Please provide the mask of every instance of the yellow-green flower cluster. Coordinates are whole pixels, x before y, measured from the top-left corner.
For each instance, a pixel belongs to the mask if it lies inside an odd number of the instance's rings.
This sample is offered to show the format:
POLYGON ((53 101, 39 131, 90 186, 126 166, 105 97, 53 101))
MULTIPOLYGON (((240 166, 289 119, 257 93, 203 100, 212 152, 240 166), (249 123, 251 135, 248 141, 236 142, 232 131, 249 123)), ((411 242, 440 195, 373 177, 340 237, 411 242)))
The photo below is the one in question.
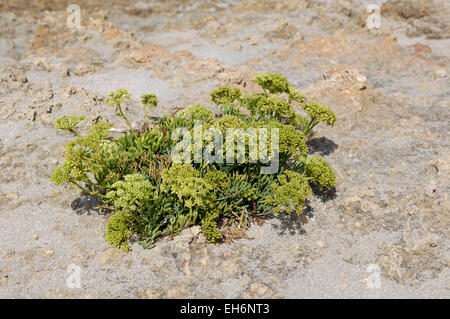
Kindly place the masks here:
POLYGON ((235 88, 233 89, 229 87, 223 86, 215 90, 210 93, 212 102, 219 105, 222 104, 226 104, 233 103, 237 101, 241 98, 241 93, 239 89, 235 88))
POLYGON ((306 144, 306 138, 304 134, 291 125, 282 124, 278 122, 272 122, 267 125, 268 129, 279 128, 279 152, 287 154, 291 156, 295 156, 300 153, 305 154, 308 152, 308 148, 306 144))
POLYGON ((220 216, 220 212, 216 210, 217 211, 208 212, 201 222, 201 226, 202 232, 205 237, 207 241, 213 243, 218 241, 221 237, 222 236, 220 231, 217 227, 217 220, 220 216))
POLYGON ((183 117, 187 119, 200 120, 207 122, 208 122, 212 119, 213 115, 212 111, 200 104, 195 104, 191 106, 178 112, 177 115, 183 117))
POLYGON ((281 116, 290 117, 294 115, 294 110, 288 101, 282 98, 274 96, 274 97, 270 96, 270 97, 262 95, 257 95, 252 106, 252 110, 254 114, 258 114, 261 118, 277 118, 281 116))
POLYGON ((214 193, 212 192, 213 186, 206 180, 200 176, 200 172, 194 168, 191 164, 175 164, 163 172, 161 176, 162 180, 161 191, 174 194, 181 200, 187 208, 203 209, 206 207, 210 207, 214 199, 214 193))
POLYGON ((123 211, 118 211, 111 217, 106 227, 106 239, 108 243, 124 250, 127 251, 130 249, 128 241, 134 232, 133 225, 133 218, 131 214, 123 211))
POLYGON ((307 113, 310 117, 310 118, 315 120, 316 121, 321 121, 325 123, 329 126, 333 126, 336 120, 336 117, 334 113, 327 107, 319 103, 311 102, 302 105, 303 108, 307 113))
POLYGON ((334 186, 336 182, 335 178, 335 174, 330 164, 320 157, 316 156, 305 156, 300 158, 300 162, 303 167, 305 175, 309 178, 310 182, 315 185, 321 190, 327 188, 325 189, 330 189, 334 186))
POLYGON ((223 133, 226 133, 226 129, 230 128, 237 129, 239 128, 246 129, 246 123, 242 121, 239 117, 232 115, 226 115, 214 122, 214 126, 222 130, 223 133))
POLYGON ((153 195, 154 188, 148 180, 142 175, 137 173, 124 176, 124 180, 116 182, 111 187, 113 190, 107 193, 107 198, 111 200, 115 209, 131 213, 133 212, 137 212, 148 204, 153 195))
POLYGON ((264 72, 266 73, 261 73, 256 76, 252 81, 256 82, 265 92, 269 92, 273 94, 277 94, 289 92, 289 85, 288 81, 284 76, 276 74, 271 74, 264 72))
POLYGON ((113 125, 109 123, 104 123, 100 122, 95 124, 90 127, 89 131, 99 140, 104 139, 110 136, 110 129, 111 129, 113 125))
POLYGON ((75 131, 75 129, 81 121, 82 121, 86 118, 85 116, 69 115, 67 116, 63 116, 55 120, 55 129, 58 130, 66 130, 78 135, 75 131))
POLYGON ((267 203, 274 205, 274 212, 277 213, 284 211, 288 213, 297 212, 297 214, 301 214, 305 201, 313 193, 308 183, 308 179, 304 175, 297 172, 286 170, 284 173, 278 176, 278 182, 271 184, 272 194, 266 198, 267 203))
POLYGON ((119 155, 120 149, 117 143, 113 142, 109 140, 101 140, 99 141, 100 149, 100 153, 103 157, 106 163, 109 164, 116 163, 119 159, 119 155))
POLYGON ((299 114, 295 114, 289 118, 289 123, 293 126, 297 128, 299 127, 302 128, 302 129, 307 127, 309 122, 308 119, 303 116, 299 114))
POLYGON ((153 108, 157 107, 159 101, 156 95, 152 94, 145 94, 141 96, 141 101, 144 107, 144 109, 149 108, 153 108))
POLYGON ((77 137, 74 141, 70 142, 66 145, 65 162, 59 167, 55 171, 52 176, 52 180, 58 185, 65 181, 72 183, 80 183, 78 182, 92 183, 92 181, 89 177, 89 173, 96 175, 95 174, 102 170, 101 154, 99 153, 100 147, 99 141, 95 135, 89 135, 81 137, 77 137))
POLYGON ((105 102, 112 106, 117 106, 115 105, 123 103, 125 99, 129 99, 132 97, 131 96, 126 89, 120 88, 121 89, 117 89, 115 92, 111 92, 108 94, 108 98, 105 99, 105 102))

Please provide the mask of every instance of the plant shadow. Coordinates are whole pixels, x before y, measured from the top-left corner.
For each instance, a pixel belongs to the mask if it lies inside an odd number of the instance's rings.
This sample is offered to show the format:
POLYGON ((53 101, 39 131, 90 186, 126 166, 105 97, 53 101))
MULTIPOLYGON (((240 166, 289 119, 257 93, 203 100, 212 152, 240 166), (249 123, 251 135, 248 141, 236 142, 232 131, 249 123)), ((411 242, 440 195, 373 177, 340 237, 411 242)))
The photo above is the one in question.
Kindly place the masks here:
POLYGON ((319 190, 316 186, 312 185, 311 184, 311 188, 313 192, 313 194, 319 198, 324 202, 335 199, 337 197, 336 192, 336 188, 334 185, 331 189, 327 189, 319 190))
POLYGON ((101 200, 96 196, 92 195, 84 195, 84 194, 80 197, 76 198, 71 202, 71 206, 72 210, 74 210, 76 214, 81 215, 85 213, 87 213, 87 215, 91 215, 91 211, 95 211, 99 212, 98 208, 101 204, 101 200))
POLYGON ((283 235, 288 234, 293 235, 298 234, 302 235, 306 233, 306 232, 303 226, 309 222, 309 219, 313 217, 313 208, 307 203, 301 214, 297 215, 296 213, 286 214, 281 213, 277 216, 273 217, 277 219, 277 223, 270 225, 276 230, 278 235, 283 235))
POLYGON ((338 148, 338 144, 334 143, 334 141, 322 136, 323 137, 311 138, 307 141, 307 145, 309 148, 310 153, 312 153, 319 152, 322 156, 331 154, 332 153, 338 148))

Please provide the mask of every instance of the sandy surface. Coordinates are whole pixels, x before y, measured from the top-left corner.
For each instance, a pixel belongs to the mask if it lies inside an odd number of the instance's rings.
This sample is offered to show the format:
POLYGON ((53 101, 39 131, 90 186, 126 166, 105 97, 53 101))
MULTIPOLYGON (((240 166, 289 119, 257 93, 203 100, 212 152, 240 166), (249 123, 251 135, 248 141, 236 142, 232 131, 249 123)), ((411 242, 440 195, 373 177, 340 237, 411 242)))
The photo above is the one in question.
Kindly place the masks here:
POLYGON ((449 121, 449 37, 450 7, 446 1, 301 1, 287 0, 223 1, 78 1, 81 8, 81 27, 77 29, 68 28, 66 6, 74 1, 45 0, 41 1, 3 0, 0 7, 0 298, 188 298, 450 298, 449 207, 450 158, 448 133, 449 121), (249 239, 240 239, 229 245, 207 245, 197 226, 186 230, 174 239, 165 238, 148 251, 133 243, 131 252, 125 253, 106 244, 104 231, 108 218, 84 207, 73 210, 70 204, 81 195, 77 191, 53 185, 49 175, 64 159, 64 146, 72 136, 53 130, 53 119, 66 114, 86 114, 88 123, 110 121, 117 127, 124 127, 104 102, 106 93, 120 87, 127 88, 136 98, 127 104, 127 111, 137 126, 142 118, 138 95, 156 92, 161 102, 154 115, 160 115, 194 103, 209 104, 208 93, 218 85, 231 85, 250 92, 255 89, 250 80, 256 72, 264 71, 283 74, 310 99, 326 104, 335 111, 338 121, 333 129, 318 129, 311 143, 312 151, 323 155, 335 167, 338 179, 335 195, 330 198, 313 197, 302 216, 281 216, 270 218, 261 226, 253 225, 248 231, 249 239), (368 3, 381 4, 381 28, 369 31, 365 26, 368 3), (79 269, 80 287, 73 287, 70 280, 79 269))

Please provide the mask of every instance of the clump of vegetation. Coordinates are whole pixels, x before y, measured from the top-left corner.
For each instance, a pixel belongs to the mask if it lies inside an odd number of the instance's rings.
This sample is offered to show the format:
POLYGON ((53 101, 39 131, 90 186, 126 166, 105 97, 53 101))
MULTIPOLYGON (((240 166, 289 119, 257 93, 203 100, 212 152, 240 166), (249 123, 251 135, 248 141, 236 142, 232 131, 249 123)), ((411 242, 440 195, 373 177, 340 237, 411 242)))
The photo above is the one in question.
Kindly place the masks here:
MULTIPOLYGON (((142 95, 142 105, 149 129, 135 133, 121 106, 131 96, 124 88, 110 93, 106 101, 129 126, 129 132, 117 138, 109 137, 111 125, 106 123, 98 123, 89 128, 89 134, 81 136, 77 131, 77 126, 85 116, 70 115, 57 119, 55 129, 69 131, 75 135, 75 139, 67 144, 65 162, 53 172, 52 179, 57 185, 66 183, 100 199, 102 208, 113 212, 106 230, 106 238, 109 243, 129 251, 129 240, 137 240, 146 247, 151 246, 158 237, 177 234, 183 229, 192 225, 200 225, 203 233, 209 242, 217 242, 223 237, 218 227, 222 218, 237 218, 247 226, 249 217, 285 212, 301 214, 306 201, 312 194, 311 185, 320 190, 333 188, 335 181, 335 175, 330 165, 322 158, 308 154, 307 140, 318 123, 334 126, 336 117, 330 109, 318 103, 310 102, 281 75, 262 73, 253 80, 262 87, 262 93, 246 94, 235 88, 221 87, 211 92, 211 100, 221 110, 216 114, 198 103, 173 115, 167 115, 152 122, 148 116, 149 110, 157 106, 158 100, 154 94, 142 95), (249 143, 236 150, 238 160, 233 163, 196 158, 195 153, 214 152, 218 157, 218 150, 210 147, 215 135, 210 132, 218 132, 225 136, 230 128, 237 128, 256 133, 253 144, 266 140, 268 146, 272 138, 271 131, 277 128, 278 148, 270 150, 267 156, 273 159, 276 150, 279 155, 276 170, 273 174, 261 174, 261 167, 268 163, 254 160, 258 157, 249 143), (185 149, 187 161, 180 163, 174 161, 173 152, 179 141, 172 137, 181 128, 187 134, 196 136, 196 125, 200 120, 203 124, 200 138, 203 142, 198 150, 189 144, 185 149), (303 114, 296 113, 293 104, 298 105, 303 114), (267 134, 262 134, 260 129, 266 129, 267 134)), ((223 143, 223 153, 235 145, 234 139, 231 144, 223 143)), ((236 137, 251 140, 250 135, 241 133, 236 137)))

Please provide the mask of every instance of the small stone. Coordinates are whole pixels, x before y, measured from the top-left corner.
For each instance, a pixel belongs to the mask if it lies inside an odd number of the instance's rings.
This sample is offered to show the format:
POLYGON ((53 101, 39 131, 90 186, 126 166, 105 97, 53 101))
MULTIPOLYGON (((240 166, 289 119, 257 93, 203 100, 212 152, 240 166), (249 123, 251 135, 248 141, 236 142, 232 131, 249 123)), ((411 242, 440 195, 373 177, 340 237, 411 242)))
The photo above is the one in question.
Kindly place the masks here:
POLYGON ((435 72, 435 76, 438 78, 443 78, 447 76, 447 74, 446 70, 442 69, 440 69, 435 72))
POLYGON ((10 75, 10 79, 15 82, 27 83, 28 81, 28 80, 25 75, 23 71, 18 71, 14 73, 11 73, 10 75))
POLYGON ((51 158, 50 156, 49 161, 52 166, 54 166, 58 165, 58 160, 56 158, 52 157, 51 158))
POLYGON ((151 289, 147 289, 140 292, 138 292, 138 296, 144 299, 156 299, 161 298, 161 294, 160 293, 156 291, 151 289))
POLYGON ((241 51, 243 48, 242 44, 239 43, 235 45, 234 46, 233 48, 238 51, 241 51))
POLYGON ((166 290, 167 296, 170 299, 179 299, 186 298, 186 295, 183 287, 176 286, 174 287, 169 288, 166 290))
POLYGON ((278 39, 282 39, 287 40, 291 39, 296 36, 303 40, 303 36, 296 27, 291 24, 287 22, 281 22, 277 24, 275 28, 265 33, 265 36, 269 38, 278 39))
POLYGON ((6 198, 11 201, 14 201, 18 199, 18 195, 14 193, 9 192, 6 194, 6 198))
POLYGON ((428 235, 423 238, 415 243, 413 247, 413 250, 416 251, 420 251, 426 249, 426 247, 436 247, 439 239, 437 236, 433 235, 428 235))
POLYGON ((34 236, 33 234, 33 240, 38 240, 39 238, 39 236, 35 234, 34 236))
POLYGON ((209 21, 206 25, 206 30, 210 33, 217 33, 221 31, 222 30, 222 26, 216 21, 209 21))
POLYGON ((253 37, 249 39, 249 45, 252 46, 256 46, 258 44, 258 40, 255 38, 253 37))
POLYGON ((319 248, 324 248, 326 247, 326 243, 320 240, 316 242, 316 243, 319 248))
POLYGON ((424 121, 420 118, 416 116, 414 116, 408 119, 400 119, 399 122, 400 126, 408 128, 414 128, 423 125, 423 123, 424 121))
POLYGON ((65 78, 70 76, 70 69, 64 66, 60 66, 58 69, 58 73, 61 77, 65 78))
POLYGON ((49 258, 54 255, 55 251, 50 249, 42 248, 39 251, 38 249, 37 255, 45 258, 49 258))
POLYGON ((345 257, 342 259, 346 262, 350 264, 354 264, 355 262, 354 257, 349 255, 345 257))
MULTIPOLYGON (((54 123, 54 121, 52 117, 46 113, 45 113, 40 116, 41 123, 42 122, 44 124, 49 125, 53 125, 54 123)), ((51 112, 46 111, 49 113, 51 112)))
POLYGON ((48 80, 46 80, 44 84, 44 89, 48 90, 52 90, 52 85, 50 81, 48 80))

